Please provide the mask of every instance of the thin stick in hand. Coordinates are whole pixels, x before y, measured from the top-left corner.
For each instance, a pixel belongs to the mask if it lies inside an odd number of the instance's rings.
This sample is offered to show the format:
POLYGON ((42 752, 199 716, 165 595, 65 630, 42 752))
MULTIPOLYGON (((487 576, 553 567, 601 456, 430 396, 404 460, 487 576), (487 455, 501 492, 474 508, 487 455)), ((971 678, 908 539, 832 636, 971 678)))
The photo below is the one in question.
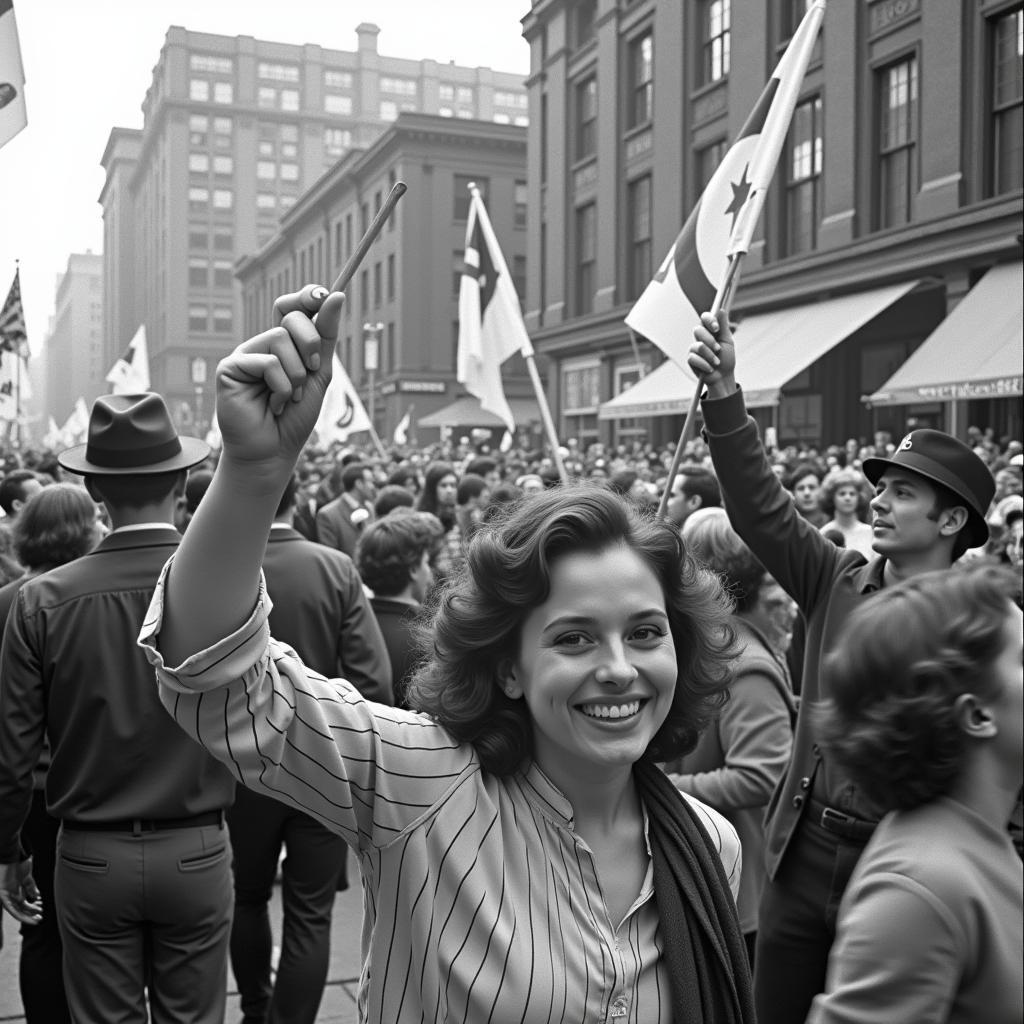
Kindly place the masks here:
POLYGON ((398 181, 392 188, 384 202, 341 271, 331 288, 332 292, 344 291, 362 261, 400 199, 408 189, 404 182, 398 181))

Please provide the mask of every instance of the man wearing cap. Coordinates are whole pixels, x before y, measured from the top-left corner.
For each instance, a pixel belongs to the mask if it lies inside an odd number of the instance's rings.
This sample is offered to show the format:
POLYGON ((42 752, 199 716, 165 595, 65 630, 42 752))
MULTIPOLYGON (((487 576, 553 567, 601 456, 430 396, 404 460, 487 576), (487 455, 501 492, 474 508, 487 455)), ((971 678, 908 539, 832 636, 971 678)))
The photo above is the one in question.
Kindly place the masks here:
POLYGON ((995 487, 990 471, 968 446, 941 431, 917 429, 904 438, 891 457, 866 459, 862 470, 876 490, 871 505, 874 556, 870 561, 854 550, 837 548, 800 515, 769 464, 754 421, 748 414, 734 375, 736 355, 729 325, 704 314, 689 356, 689 366, 707 388, 702 404, 707 439, 731 523, 769 572, 800 606, 805 622, 802 698, 791 762, 768 808, 765 864, 769 880, 761 901, 755 963, 755 1002, 759 1024, 803 1024, 814 996, 823 991, 839 902, 857 860, 879 819, 879 812, 818 743, 816 707, 830 697, 819 673, 824 656, 834 647, 852 608, 885 586, 923 572, 946 569, 969 548, 983 545, 989 536, 985 516, 995 487))
POLYGON ((190 467, 206 458, 209 447, 200 440, 177 436, 162 397, 149 394, 100 396, 91 410, 87 442, 59 455, 62 468, 83 476, 91 497, 107 506, 113 529, 90 554, 25 583, 8 620, 0 663, 0 901, 7 912, 28 925, 56 912, 64 946, 64 973, 69 1006, 75 1022, 142 1021, 154 1021, 223 1021, 232 897, 231 850, 223 813, 235 793, 231 773, 185 736, 161 706, 151 684, 152 671, 135 642, 160 571, 181 538, 172 521, 190 467), (56 907, 41 907, 31 873, 30 852, 20 848, 20 832, 31 798, 31 774, 45 735, 52 753, 45 794, 49 813, 60 820, 55 881, 56 907))

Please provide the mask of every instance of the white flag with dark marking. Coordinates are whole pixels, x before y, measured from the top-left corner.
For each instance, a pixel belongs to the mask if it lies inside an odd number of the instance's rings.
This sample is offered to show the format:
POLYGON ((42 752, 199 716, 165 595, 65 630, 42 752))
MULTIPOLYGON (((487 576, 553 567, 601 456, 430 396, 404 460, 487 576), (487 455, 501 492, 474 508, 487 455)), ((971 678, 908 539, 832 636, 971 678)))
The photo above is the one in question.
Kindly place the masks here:
POLYGON ((351 434, 371 430, 370 419, 363 404, 338 356, 335 351, 332 378, 327 390, 315 428, 320 443, 325 445, 336 441, 345 442, 351 434))
POLYGON ((805 15, 772 76, 731 148, 727 151, 656 274, 624 320, 628 326, 655 344, 688 373, 687 357, 699 315, 712 307, 717 292, 725 278, 731 256, 747 252, 787 133, 825 9, 825 0, 815 0, 805 15))
POLYGON ((0 0, 0 148, 27 126, 27 116, 24 92, 25 78, 22 62, 16 21, 12 0, 0 0))
POLYGON ((112 386, 111 394, 134 394, 150 391, 150 379, 145 326, 140 325, 125 352, 115 363, 105 378, 112 386))

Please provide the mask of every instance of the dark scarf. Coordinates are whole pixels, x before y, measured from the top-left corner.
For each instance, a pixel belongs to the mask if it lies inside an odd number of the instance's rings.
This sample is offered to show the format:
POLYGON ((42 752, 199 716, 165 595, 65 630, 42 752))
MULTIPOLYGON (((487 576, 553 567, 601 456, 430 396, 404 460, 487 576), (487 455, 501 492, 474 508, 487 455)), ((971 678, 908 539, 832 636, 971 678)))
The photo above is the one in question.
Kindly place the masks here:
POLYGON ((747 954, 730 888, 717 850, 695 812, 657 765, 643 760, 635 765, 635 779, 648 816, 655 894, 671 987, 673 1024, 753 1024, 755 1018, 747 954))

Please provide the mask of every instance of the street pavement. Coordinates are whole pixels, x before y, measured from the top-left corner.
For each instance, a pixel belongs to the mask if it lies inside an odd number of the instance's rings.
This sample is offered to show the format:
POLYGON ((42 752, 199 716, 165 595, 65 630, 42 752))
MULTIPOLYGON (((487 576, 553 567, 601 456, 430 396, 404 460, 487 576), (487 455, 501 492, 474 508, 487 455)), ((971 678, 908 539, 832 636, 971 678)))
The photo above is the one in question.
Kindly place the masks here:
MULTIPOLYGON (((316 1024, 357 1024, 356 989, 359 971, 359 953, 362 907, 361 889, 350 857, 349 870, 356 884, 344 892, 337 894, 332 923, 332 942, 328 979, 316 1024)), ((18 960, 20 949, 20 938, 17 922, 5 915, 3 921, 3 947, 0 951, 0 1024, 24 1024, 25 1019, 18 986, 18 960)), ((229 971, 226 1021, 230 1024, 241 1020, 237 991, 229 971)), ((280 939, 280 885, 275 890, 272 906, 272 918, 275 942, 280 939)))

